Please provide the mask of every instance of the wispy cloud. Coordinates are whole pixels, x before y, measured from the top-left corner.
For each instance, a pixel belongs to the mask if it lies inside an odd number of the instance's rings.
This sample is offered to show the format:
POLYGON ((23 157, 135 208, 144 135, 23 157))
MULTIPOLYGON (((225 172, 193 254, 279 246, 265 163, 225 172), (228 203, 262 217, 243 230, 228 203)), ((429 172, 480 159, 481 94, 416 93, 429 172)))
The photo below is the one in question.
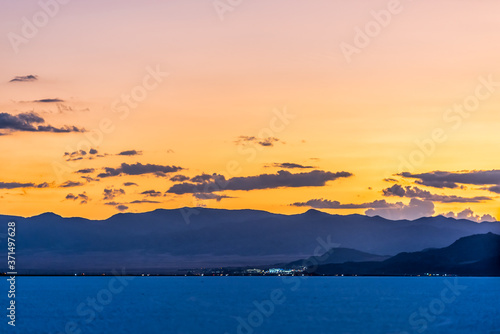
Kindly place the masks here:
POLYGON ((201 183, 182 183, 174 185, 166 192, 171 193, 179 194, 194 193, 209 193, 224 190, 243 190, 247 191, 251 190, 296 187, 318 187, 325 186, 326 182, 342 178, 350 177, 354 174, 347 172, 339 172, 335 173, 318 170, 304 173, 293 174, 285 170, 281 170, 275 174, 265 174, 254 176, 232 178, 227 180, 221 175, 216 176, 214 180, 201 183))
POLYGON ((168 173, 176 172, 183 169, 183 168, 176 166, 165 166, 161 165, 149 164, 144 165, 140 163, 130 164, 122 163, 120 167, 115 168, 107 167, 104 168, 105 172, 98 175, 98 177, 102 177, 102 178, 122 175, 139 175, 148 174, 152 173, 159 176, 164 176, 168 173))
POLYGON ((56 98, 48 98, 46 99, 41 99, 32 101, 30 102, 39 103, 58 103, 65 102, 64 100, 56 98))
POLYGON ((158 197, 162 196, 162 193, 158 191, 152 190, 147 190, 149 191, 145 191, 140 194, 152 197, 158 197))
POLYGON ((452 188, 450 189, 458 188, 460 184, 475 185, 500 185, 500 170, 488 170, 484 171, 470 171, 458 172, 436 171, 418 174, 414 174, 407 172, 401 173, 400 177, 417 179, 415 182, 422 185, 438 188, 452 188))
POLYGON ((114 198, 125 194, 125 191, 122 189, 106 188, 103 193, 104 197, 104 200, 113 200, 114 198))
POLYGON ((38 80, 38 76, 34 75, 27 75, 25 76, 17 76, 9 81, 10 82, 31 82, 36 81, 38 80))
POLYGON ((33 183, 28 183, 10 182, 0 182, 0 189, 8 189, 27 188, 31 188, 37 186, 33 183))
POLYGON ((282 141, 278 138, 274 137, 258 138, 254 136, 239 136, 234 142, 235 144, 240 145, 256 144, 265 147, 270 147, 274 146, 274 143, 282 141))
POLYGON ((75 187, 82 186, 84 185, 84 183, 76 181, 67 181, 63 183, 58 187, 63 188, 75 187))
POLYGON ((0 113, 0 130, 14 131, 31 132, 50 132, 59 133, 80 132, 84 132, 86 131, 75 126, 68 126, 56 127, 49 125, 44 124, 45 120, 37 114, 33 112, 29 112, 27 113, 22 113, 17 115, 13 115, 6 113, 0 113))
POLYGON ((128 151, 123 151, 117 154, 117 155, 124 156, 131 156, 142 155, 142 151, 132 150, 126 150, 128 151))
POLYGON ((274 163, 270 166, 275 167, 289 169, 309 169, 316 168, 318 167, 312 166, 307 166, 295 163, 274 163))
POLYGON ((72 200, 77 201, 75 200, 80 200, 80 204, 87 204, 90 199, 89 198, 86 193, 87 192, 83 192, 82 194, 75 195, 71 193, 67 195, 65 199, 68 200, 72 200))

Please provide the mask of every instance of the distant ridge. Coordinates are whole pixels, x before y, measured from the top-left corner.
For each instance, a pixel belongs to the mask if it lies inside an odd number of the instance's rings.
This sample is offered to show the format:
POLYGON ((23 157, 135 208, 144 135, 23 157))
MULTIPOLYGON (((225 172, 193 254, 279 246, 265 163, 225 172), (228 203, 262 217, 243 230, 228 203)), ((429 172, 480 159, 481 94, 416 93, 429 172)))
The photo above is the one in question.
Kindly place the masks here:
POLYGON ((428 274, 451 275, 480 276, 500 276, 500 235, 488 233, 460 238, 448 247, 437 249, 433 249, 410 253, 404 252, 381 262, 367 262, 335 264, 326 264, 314 269, 315 273, 322 275, 336 275, 340 274, 347 275, 419 275, 428 274))
MULTIPOLYGON (((141 213, 121 213, 104 220, 91 220, 83 218, 64 218, 53 213, 47 213, 27 218, 0 215, 0 229, 7 232, 7 224, 11 219, 16 221, 17 242, 19 246, 17 261, 19 272, 80 271, 85 268, 100 270, 109 270, 117 268, 150 268, 160 271, 182 268, 268 265, 275 263, 287 263, 324 253, 334 247, 349 249, 368 254, 380 254, 392 256, 402 252, 416 252, 424 249, 446 247, 461 237, 492 232, 500 235, 500 222, 476 224, 472 221, 441 217, 422 218, 414 221, 392 221, 381 218, 358 215, 333 215, 316 210, 294 215, 284 215, 255 210, 230 210, 199 208, 162 209, 141 213), (321 245, 321 252, 314 252, 321 245)), ((370 258, 350 257, 351 261, 368 261, 370 258)), ((0 247, 0 256, 6 256, 6 247, 0 247)), ((5 270, 5 263, 0 263, 0 271, 5 270)))

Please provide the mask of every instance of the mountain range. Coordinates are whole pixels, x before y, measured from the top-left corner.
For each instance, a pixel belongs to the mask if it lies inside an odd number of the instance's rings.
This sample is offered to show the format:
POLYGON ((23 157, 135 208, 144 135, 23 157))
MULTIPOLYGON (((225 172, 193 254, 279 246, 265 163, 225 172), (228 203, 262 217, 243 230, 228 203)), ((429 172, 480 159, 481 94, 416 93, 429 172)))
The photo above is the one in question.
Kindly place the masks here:
MULTIPOLYGON (((472 276, 500 276, 500 236, 492 233, 476 235, 461 238, 446 248, 430 249, 412 253, 404 252, 383 261, 353 262, 320 264, 308 270, 312 273, 320 275, 389 275, 393 276, 410 275, 449 275, 472 276)), ((335 253, 334 249, 329 252, 335 253)))
MULTIPOLYGON (((373 254, 384 264, 388 257, 404 252, 418 252, 424 249, 446 247, 462 237, 491 232, 500 235, 500 222, 478 223, 439 216, 419 219, 412 221, 405 220, 393 221, 382 218, 359 215, 333 215, 314 210, 295 215, 285 215, 253 210, 230 210, 199 208, 185 208, 169 210, 159 209, 151 212, 118 214, 104 220, 90 220, 82 218, 64 218, 50 212, 29 218, 0 215, 0 246, 0 256, 5 258, 7 251, 6 243, 7 222, 16 221, 16 261, 19 274, 47 274, 120 270, 132 273, 147 270, 163 273, 189 268, 264 265, 275 263, 285 263, 320 255, 333 248, 347 248, 355 250, 337 261, 374 261, 373 254)), ((0 265, 0 272, 7 271, 5 260, 0 265)))

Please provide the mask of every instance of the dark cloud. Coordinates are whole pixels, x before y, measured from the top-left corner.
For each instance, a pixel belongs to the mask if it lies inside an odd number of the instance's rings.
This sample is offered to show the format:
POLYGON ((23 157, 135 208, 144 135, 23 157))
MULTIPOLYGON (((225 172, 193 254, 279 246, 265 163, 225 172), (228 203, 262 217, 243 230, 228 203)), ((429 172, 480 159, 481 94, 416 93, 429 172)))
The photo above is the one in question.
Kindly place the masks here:
POLYGON ((83 150, 78 150, 80 151, 76 151, 69 153, 71 152, 65 152, 64 155, 65 156, 73 157, 78 156, 86 156, 87 154, 87 152, 83 150))
POLYGON ((8 189, 27 188, 31 188, 37 186, 33 183, 27 183, 9 182, 0 182, 0 189, 8 189))
POLYGON ((148 200, 136 200, 129 203, 130 204, 138 204, 155 203, 162 203, 158 201, 148 200))
POLYGON ((154 190, 147 190, 149 191, 145 191, 140 194, 152 197, 157 197, 162 196, 162 193, 154 190))
POLYGON ((486 214, 482 216, 477 215, 469 208, 466 209, 456 214, 454 212, 450 212, 444 215, 445 217, 449 217, 457 219, 465 219, 477 222, 479 223, 484 222, 495 222, 496 220, 492 215, 486 214))
POLYGON ((34 75, 29 75, 25 76, 17 76, 8 82, 29 82, 36 81, 38 80, 38 76, 34 75))
POLYGON ((117 154, 117 155, 124 156, 129 156, 142 155, 142 151, 130 150, 126 150, 128 151, 123 151, 117 154))
POLYGON ((191 182, 200 183, 211 181, 215 180, 216 178, 222 176, 220 175, 215 175, 217 174, 212 175, 206 174, 200 174, 202 175, 198 175, 190 179, 191 182))
POLYGON ((310 166, 305 166, 300 164, 292 163, 275 163, 271 166, 276 167, 288 169, 307 169, 316 168, 318 167, 310 166))
POLYGON ((413 197, 408 205, 398 202, 397 207, 385 208, 377 208, 369 209, 364 213, 369 216, 380 216, 387 219, 394 220, 399 220, 403 219, 414 220, 422 217, 426 217, 431 216, 435 213, 434 208, 434 203, 430 201, 424 201, 414 198, 413 197))
POLYGON ((218 202, 219 202, 223 199, 232 198, 234 198, 229 196, 224 195, 220 195, 213 193, 196 193, 192 195, 199 200, 215 200, 218 202))
POLYGON ((50 187, 50 184, 46 182, 39 184, 35 187, 40 188, 46 188, 50 187))
POLYGON ((182 182, 190 180, 190 178, 186 176, 182 175, 178 174, 180 175, 176 175, 170 178, 171 181, 176 182, 182 182))
POLYGON ((43 99, 31 101, 31 102, 38 103, 58 103, 65 102, 64 100, 56 98, 49 98, 47 99, 43 99))
POLYGON ((131 182, 125 182, 123 185, 127 187, 130 186, 138 186, 138 184, 131 182))
POLYGON ((319 209, 362 209, 385 208, 397 208, 402 206, 402 203, 389 203, 384 200, 377 200, 373 202, 357 204, 342 204, 338 201, 334 201, 322 199, 314 199, 306 202, 301 202, 293 203, 292 206, 303 207, 309 207, 319 209))
POLYGON ((83 192, 82 194, 75 195, 71 193, 67 195, 65 199, 68 200, 72 200, 77 201, 75 200, 80 200, 80 204, 87 204, 90 199, 89 198, 86 193, 87 192, 83 192))
POLYGON ((85 183, 74 181, 67 181, 65 182, 58 187, 62 188, 66 188, 73 187, 83 186, 84 184, 85 183))
POLYGON ((150 164, 143 165, 142 163, 130 164, 122 163, 120 167, 116 168, 105 167, 105 173, 98 174, 98 177, 108 177, 117 176, 122 174, 127 175, 139 175, 153 173, 159 176, 165 176, 166 173, 176 172, 183 169, 183 168, 176 166, 166 166, 150 164))
POLYGON ((416 174, 408 173, 410 172, 401 173, 400 176, 407 178, 417 179, 415 182, 422 185, 438 188, 449 188, 454 189, 459 187, 459 184, 480 185, 500 185, 500 170, 491 170, 487 171, 475 171, 455 172, 435 171, 427 173, 416 174))
POLYGON ((127 210, 128 208, 128 206, 124 205, 120 205, 116 206, 117 209, 122 212, 127 210))
POLYGON ((264 174, 256 176, 242 177, 237 177, 227 180, 222 176, 215 176, 215 180, 196 184, 194 183, 181 183, 173 186, 166 192, 175 194, 198 193, 209 193, 224 190, 243 190, 247 191, 261 189, 268 189, 286 187, 317 187, 324 186, 329 181, 352 176, 353 174, 346 172, 340 172, 334 173, 317 170, 304 173, 293 174, 287 171, 282 170, 274 174, 264 174))
POLYGON ((99 181, 100 181, 100 179, 89 177, 91 176, 87 176, 84 175, 80 177, 84 179, 88 182, 99 181))
POLYGON ((391 196, 413 198, 418 198, 437 202, 448 203, 479 203, 485 201, 491 200, 491 197, 482 196, 478 196, 470 198, 453 195, 439 195, 430 193, 429 191, 423 190, 417 187, 413 187, 409 186, 403 187, 400 185, 396 184, 391 187, 384 189, 383 192, 384 196, 391 196))
POLYGON ((392 182, 397 182, 397 180, 392 178, 385 178, 384 180, 385 182, 389 182, 394 183, 392 182))
POLYGON ((92 173, 96 170, 93 168, 87 168, 85 169, 81 169, 75 172, 75 173, 86 174, 92 173))
POLYGON ((49 132, 58 133, 81 132, 85 132, 85 130, 78 128, 74 126, 63 126, 59 128, 48 125, 43 125, 45 122, 45 120, 37 114, 33 112, 26 113, 22 113, 17 115, 13 115, 6 113, 0 113, 0 130, 14 131, 35 132, 49 132))
POLYGON ((253 136, 240 136, 234 141, 236 145, 241 145, 256 144, 265 147, 270 147, 274 146, 274 143, 279 142, 280 142, 280 139, 273 137, 262 138, 258 138, 253 136))
POLYGON ((494 193, 500 194, 500 186, 492 186, 490 187, 483 188, 481 189, 487 190, 494 193))
POLYGON ((103 196, 104 194, 104 200, 113 200, 114 198, 125 194, 125 192, 123 189, 105 188, 104 191, 103 196))
POLYGON ((97 155, 98 151, 97 150, 92 148, 88 152, 84 150, 82 150, 71 152, 65 152, 64 155, 67 159, 66 161, 73 161, 87 159, 92 160, 96 157, 103 157, 107 155, 108 154, 102 155, 97 155))

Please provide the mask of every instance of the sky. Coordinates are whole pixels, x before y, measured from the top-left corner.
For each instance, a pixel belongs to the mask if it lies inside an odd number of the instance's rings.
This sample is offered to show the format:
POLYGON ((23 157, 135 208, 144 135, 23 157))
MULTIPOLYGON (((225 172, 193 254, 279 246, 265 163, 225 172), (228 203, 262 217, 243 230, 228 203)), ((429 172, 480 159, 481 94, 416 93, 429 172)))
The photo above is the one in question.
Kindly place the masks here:
POLYGON ((255 209, 292 215, 313 208, 331 213, 380 215, 390 219, 414 219, 424 216, 444 215, 481 222, 499 219, 500 159, 496 153, 500 139, 500 74, 498 70, 500 22, 497 17, 500 7, 498 1, 344 1, 320 0, 312 2, 283 0, 259 1, 232 0, 138 1, 85 1, 51 0, 14 2, 1 0, 0 28, 0 214, 31 216, 50 211, 61 215, 103 219, 120 212, 144 212, 159 208, 202 207, 232 209, 255 209))

